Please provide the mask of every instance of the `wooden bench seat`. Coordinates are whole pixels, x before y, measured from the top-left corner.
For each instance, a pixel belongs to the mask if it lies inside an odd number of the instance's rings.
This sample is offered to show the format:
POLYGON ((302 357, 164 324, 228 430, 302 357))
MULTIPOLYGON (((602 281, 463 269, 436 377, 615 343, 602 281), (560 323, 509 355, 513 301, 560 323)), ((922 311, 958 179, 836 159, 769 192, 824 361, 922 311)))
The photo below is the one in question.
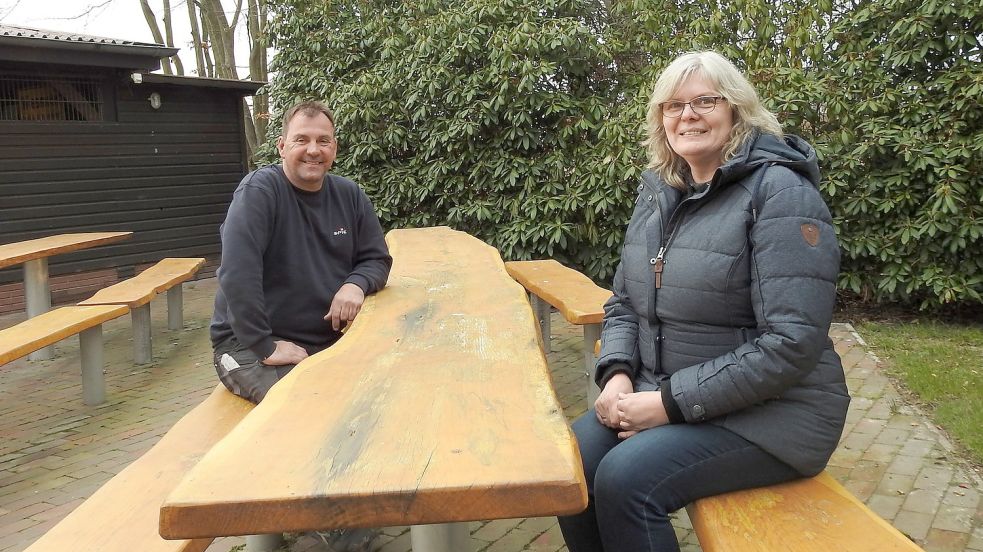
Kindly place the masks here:
POLYGON ((146 364, 152 361, 152 347, 150 302, 161 292, 167 291, 168 315, 168 328, 176 331, 183 327, 183 293, 181 284, 193 277, 205 262, 204 258, 165 258, 136 276, 100 290, 90 298, 79 303, 79 305, 126 305, 131 309, 134 337, 134 359, 137 364, 146 364))
POLYGON ((597 357, 594 351, 594 343, 600 338, 600 324, 604 316, 603 305, 612 295, 611 291, 601 288, 583 274, 552 259, 548 260, 514 261, 504 263, 510 276, 523 286, 529 294, 530 302, 539 321, 545 352, 550 352, 550 306, 555 307, 569 323, 582 326, 584 334, 583 351, 588 390, 587 396, 588 406, 592 405, 600 391, 593 382, 597 357))
POLYGON ((52 310, 0 331, 0 365, 4 364, 47 346, 77 334, 80 340, 80 348, 83 394, 84 404, 93 405, 103 403, 105 396, 105 386, 103 372, 103 348, 102 323, 124 315, 129 309, 124 305, 100 305, 96 306, 69 306, 52 310))
POLYGON ((199 458, 228 433, 253 408, 253 404, 232 394, 220 384, 208 398, 178 421, 154 447, 114 477, 28 548, 27 552, 188 552, 203 552, 214 539, 164 540, 158 534, 159 508, 165 497, 197 462, 199 458))
POLYGON ((817 476, 772 486, 729 493, 699 500, 686 508, 704 552, 770 552, 780 550, 800 552, 916 552, 922 549, 858 500, 824 471, 817 476))

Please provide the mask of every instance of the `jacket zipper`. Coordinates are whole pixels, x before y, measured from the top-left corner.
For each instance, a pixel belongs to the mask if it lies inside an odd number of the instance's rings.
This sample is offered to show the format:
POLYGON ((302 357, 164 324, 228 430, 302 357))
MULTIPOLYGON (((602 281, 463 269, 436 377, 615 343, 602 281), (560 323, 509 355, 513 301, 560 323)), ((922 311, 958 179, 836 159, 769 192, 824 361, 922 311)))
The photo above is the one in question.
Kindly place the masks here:
MULTIPOLYGON (((662 274, 664 269, 668 247, 670 246, 682 217, 681 210, 686 201, 692 199, 688 197, 681 200, 671 215, 669 222, 669 232, 668 236, 664 238, 659 251, 653 263, 653 271, 655 274, 655 289, 661 289, 662 283, 662 274)), ((663 227, 663 236, 666 236, 665 227, 663 227)), ((713 180, 709 185, 713 186, 713 180)))
POLYGON ((653 270, 655 274, 655 288, 659 290, 662 286, 662 274, 665 266, 667 250, 673 239, 681 217, 676 217, 682 204, 680 204, 670 218, 670 231, 668 236, 664 239, 662 244, 653 264, 653 270), (676 224, 672 224, 675 220, 676 224))

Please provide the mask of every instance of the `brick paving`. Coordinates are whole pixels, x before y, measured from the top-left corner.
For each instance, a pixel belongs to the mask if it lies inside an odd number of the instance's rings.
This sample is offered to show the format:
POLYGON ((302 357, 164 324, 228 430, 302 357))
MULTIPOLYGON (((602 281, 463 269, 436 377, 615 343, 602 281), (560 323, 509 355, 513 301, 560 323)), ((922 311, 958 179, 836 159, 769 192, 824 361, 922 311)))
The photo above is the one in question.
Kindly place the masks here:
MULTIPOLYGON (((20 552, 124 467, 145 452, 186 412, 205 397, 217 383, 210 362, 207 326, 216 281, 212 279, 184 284, 186 326, 182 331, 167 331, 165 298, 153 302, 153 364, 134 366, 130 322, 127 316, 105 324, 107 404, 92 408, 82 404, 77 337, 56 345, 56 359, 31 363, 25 358, 0 367, 0 552, 20 552)), ((929 552, 983 551, 983 481, 961 461, 948 440, 914 406, 908 405, 879 367, 879 362, 848 324, 835 324, 830 334, 844 360, 853 400, 841 444, 831 460, 828 471, 869 506, 929 552)), ((566 551, 554 518, 530 518, 471 523, 475 552, 566 551)), ((572 419, 585 411, 585 380, 583 376, 580 330, 553 314, 553 352, 548 356, 556 390, 566 414, 572 419)), ((372 547, 379 552, 410 552, 409 530, 404 527, 385 528, 372 547)), ((675 523, 684 552, 701 550, 684 512, 680 512, 675 523)), ((325 548, 308 536, 288 536, 291 552, 323 552, 325 548)), ((216 539, 208 552, 228 552, 241 549, 243 538, 216 539)), ((0 317, 0 328, 22 321, 23 314, 0 317)))

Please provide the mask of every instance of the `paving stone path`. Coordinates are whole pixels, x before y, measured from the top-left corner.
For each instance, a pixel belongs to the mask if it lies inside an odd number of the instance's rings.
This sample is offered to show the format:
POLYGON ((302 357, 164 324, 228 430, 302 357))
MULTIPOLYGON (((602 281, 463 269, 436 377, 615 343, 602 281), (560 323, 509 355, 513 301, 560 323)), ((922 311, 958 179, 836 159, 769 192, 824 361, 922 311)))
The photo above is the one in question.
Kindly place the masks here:
MULTIPOLYGON (((165 298, 152 303, 154 360, 151 365, 133 366, 130 321, 125 317, 105 324, 108 403, 95 408, 82 405, 78 358, 78 339, 72 338, 56 346, 56 359, 34 363, 23 359, 0 367, 0 552, 20 552, 114 475, 151 447, 182 415, 207 396, 217 382, 211 366, 207 329, 216 282, 212 279, 184 284, 186 327, 181 331, 167 331, 165 298)), ((907 404, 879 367, 879 363, 850 325, 836 323, 830 333, 843 359, 853 400, 841 443, 827 470, 870 507, 930 552, 983 551, 983 481, 961 462, 944 436, 916 409, 907 404)), ((554 518, 535 518, 472 523, 475 552, 566 551, 554 518)), ((572 419, 585 411, 580 330, 553 315, 553 352, 548 355, 555 385, 566 415, 572 419)), ((407 527, 385 528, 373 544, 373 551, 410 552, 410 539, 407 527)), ((675 523, 684 552, 701 550, 683 511, 675 523)), ((326 548, 309 536, 290 536, 290 552, 326 552, 326 548)), ((239 551, 243 538, 216 539, 207 552, 239 551)), ((22 320, 23 316, 0 317, 0 329, 22 320)))

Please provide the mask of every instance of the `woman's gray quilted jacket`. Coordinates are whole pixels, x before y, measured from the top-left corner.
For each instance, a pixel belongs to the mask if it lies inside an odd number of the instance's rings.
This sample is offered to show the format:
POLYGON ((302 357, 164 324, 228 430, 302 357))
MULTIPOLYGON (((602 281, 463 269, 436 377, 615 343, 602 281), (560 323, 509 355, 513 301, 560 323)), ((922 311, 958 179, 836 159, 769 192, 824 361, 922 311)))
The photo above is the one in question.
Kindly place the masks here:
POLYGON ((839 266, 839 251, 829 212, 818 191, 819 172, 815 152, 805 141, 793 136, 754 135, 733 159, 717 170, 708 188, 687 198, 650 171, 644 173, 614 282, 614 296, 606 303, 597 379, 604 382, 613 369, 629 365, 637 391, 660 389, 668 377, 671 393, 687 423, 714 423, 737 433, 808 476, 823 470, 840 437, 849 401, 842 366, 828 336, 835 296, 835 283, 839 266), (663 246, 661 288, 656 290, 654 266, 663 246))

